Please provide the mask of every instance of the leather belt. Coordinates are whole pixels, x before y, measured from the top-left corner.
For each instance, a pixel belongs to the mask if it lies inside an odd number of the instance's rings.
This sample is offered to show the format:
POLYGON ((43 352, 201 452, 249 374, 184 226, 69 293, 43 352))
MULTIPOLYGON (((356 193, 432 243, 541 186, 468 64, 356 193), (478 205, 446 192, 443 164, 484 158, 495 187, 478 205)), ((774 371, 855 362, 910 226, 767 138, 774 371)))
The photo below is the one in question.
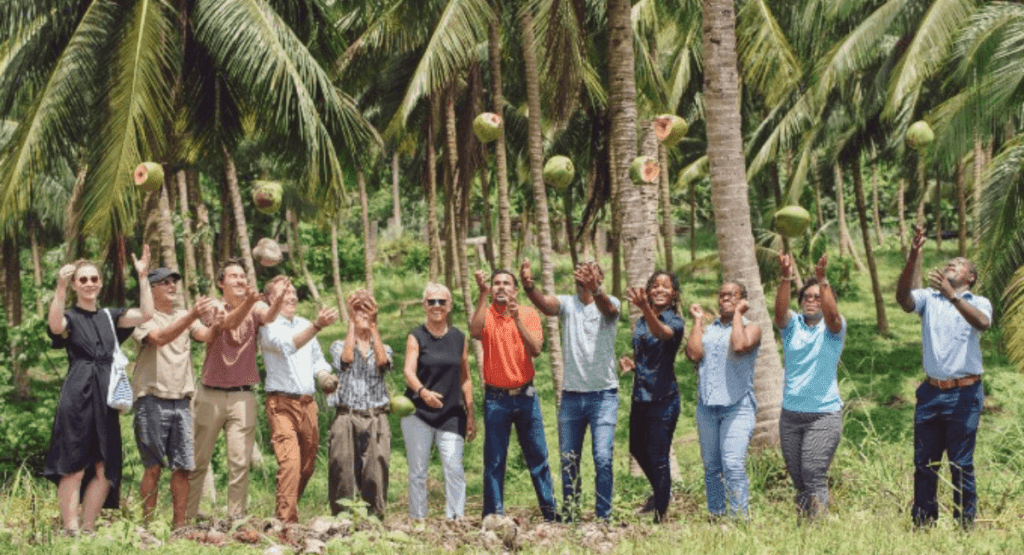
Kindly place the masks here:
POLYGON ((517 396, 526 393, 527 391, 533 384, 532 380, 516 388, 503 388, 487 384, 484 388, 488 391, 511 396, 517 396))
POLYGON ((981 381, 981 375, 972 375, 960 379, 944 380, 938 380, 934 378, 928 377, 927 382, 933 386, 943 390, 958 388, 969 386, 981 381))
POLYGON ((366 417, 375 417, 380 415, 390 413, 390 405, 386 404, 381 406, 365 410, 359 409, 352 409, 346 406, 340 405, 336 406, 336 415, 342 415, 352 414, 354 415, 366 417))
POLYGON ((311 395, 306 395, 298 394, 276 391, 267 392, 268 397, 272 395, 276 396, 280 396, 299 401, 306 403, 313 402, 315 398, 311 395))
POLYGON ((204 387, 213 390, 225 392, 235 392, 252 391, 252 385, 245 385, 233 387, 222 387, 214 386, 203 384, 204 387))

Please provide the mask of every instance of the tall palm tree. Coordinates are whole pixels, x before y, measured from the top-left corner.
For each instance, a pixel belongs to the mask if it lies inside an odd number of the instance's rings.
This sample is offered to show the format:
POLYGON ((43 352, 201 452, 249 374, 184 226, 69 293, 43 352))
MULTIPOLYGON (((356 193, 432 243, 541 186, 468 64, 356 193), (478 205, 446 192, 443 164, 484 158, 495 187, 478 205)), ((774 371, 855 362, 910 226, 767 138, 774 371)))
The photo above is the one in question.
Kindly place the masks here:
POLYGON ((735 14, 732 0, 703 0, 705 79, 704 87, 707 119, 708 154, 713 206, 724 278, 739 281, 747 287, 750 306, 749 316, 762 330, 762 343, 755 372, 755 395, 758 401, 757 422, 752 442, 763 445, 776 445, 778 441, 778 421, 781 413, 782 369, 768 313, 756 258, 749 208, 742 144, 742 124, 739 106, 739 80, 736 51, 735 14))

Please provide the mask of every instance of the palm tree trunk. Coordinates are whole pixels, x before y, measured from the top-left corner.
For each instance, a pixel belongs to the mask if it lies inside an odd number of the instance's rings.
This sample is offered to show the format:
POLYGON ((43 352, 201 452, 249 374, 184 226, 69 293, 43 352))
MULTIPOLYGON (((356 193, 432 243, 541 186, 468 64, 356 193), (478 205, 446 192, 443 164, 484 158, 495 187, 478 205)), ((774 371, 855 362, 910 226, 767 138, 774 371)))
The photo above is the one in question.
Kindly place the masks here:
POLYGON ((392 153, 391 166, 393 208, 392 225, 394 226, 392 230, 395 236, 401 235, 403 229, 402 220, 400 196, 399 155, 397 150, 392 153))
POLYGON ((877 245, 881 246, 883 242, 880 211, 879 194, 880 169, 876 156, 875 163, 873 164, 872 179, 873 211, 874 227, 877 245))
POLYGON ((179 202, 179 210, 182 220, 184 265, 182 293, 185 305, 191 307, 191 296, 198 292, 196 285, 197 270, 194 246, 192 240, 192 221, 189 209, 186 171, 182 169, 175 173, 179 202))
MULTIPOLYGON (((498 215, 499 255, 500 267, 508 269, 513 266, 511 238, 511 207, 509 196, 506 143, 503 125, 495 143, 495 161, 498 189, 498 215)), ((490 22, 488 49, 491 79, 491 95, 494 103, 493 110, 504 118, 504 103, 501 66, 501 59, 499 27, 499 21, 497 17, 490 22)))
POLYGON ((487 155, 486 145, 481 145, 483 160, 486 162, 480 166, 481 193, 483 205, 482 225, 487 242, 484 246, 484 252, 488 266, 492 269, 497 268, 494 245, 495 246, 494 235, 490 177, 486 163, 487 155))
MULTIPOLYGON (((310 291, 311 296, 318 305, 321 303, 321 299, 318 288, 309 271, 304 258, 302 243, 298 228, 298 218, 295 211, 290 209, 286 211, 286 219, 291 229, 293 240, 291 255, 296 265, 297 271, 301 273, 305 280, 310 291)), ((371 244, 368 248, 372 248, 371 244)))
POLYGON ((457 229, 456 214, 457 196, 455 192, 458 175, 458 161, 456 123, 454 108, 454 85, 445 95, 445 137, 446 167, 444 187, 445 204, 445 278, 447 287, 453 291, 457 289, 457 284, 459 280, 457 260, 457 229))
POLYGON ((958 256, 966 258, 967 227, 966 186, 966 177, 962 160, 958 160, 955 166, 955 180, 957 203, 958 227, 958 256))
POLYGON ((821 193, 821 185, 816 156, 812 155, 811 167, 810 167, 812 175, 812 184, 814 195, 817 220, 817 228, 821 228, 825 222, 823 212, 821 193))
MULTIPOLYGON (((188 201, 196 216, 196 236, 206 238, 198 241, 203 267, 203 274, 207 282, 207 296, 216 296, 215 269, 213 254, 213 240, 214 234, 209 219, 209 212, 199 193, 199 175, 197 170, 186 170, 186 184, 188 188, 188 201)), ((203 290, 197 286, 196 292, 203 290)))
POLYGON ((663 145, 659 145, 659 164, 661 171, 659 178, 659 192, 660 206, 662 215, 661 230, 664 252, 665 267, 670 272, 674 272, 673 244, 674 240, 674 225, 670 191, 667 150, 663 145))
POLYGON ((167 174, 164 183, 159 192, 158 204, 159 214, 158 223, 160 250, 160 257, 163 262, 163 266, 174 271, 179 271, 180 268, 177 260, 173 225, 171 215, 171 211, 168 191, 170 187, 174 185, 174 175, 167 174))
POLYGON ((901 253, 901 259, 905 260, 908 256, 907 235, 905 215, 905 180, 901 178, 898 182, 897 195, 898 231, 897 230, 901 253))
MULTIPOLYGON (((655 256, 657 252, 657 208, 658 184, 629 185, 628 169, 635 152, 628 150, 630 135, 625 129, 636 129, 635 82, 633 75, 633 57, 631 40, 624 43, 613 47, 618 52, 615 58, 609 52, 609 65, 614 58, 620 64, 628 58, 628 67, 621 67, 617 70, 609 69, 609 74, 615 76, 610 82, 610 99, 617 98, 617 102, 610 102, 611 112, 611 133, 614 140, 622 140, 616 147, 618 159, 617 171, 614 177, 619 179, 619 197, 613 207, 623 212, 623 222, 621 239, 628 287, 643 287, 655 268, 655 256)), ((641 123, 641 154, 658 159, 658 142, 654 132, 654 120, 647 119, 641 123)), ((615 8, 625 14, 624 24, 629 28, 630 2, 623 0, 623 5, 615 8)), ((642 314, 637 307, 630 305, 629 319, 632 327, 642 314)), ((616 13, 616 24, 623 24, 622 15, 616 13)), ((635 145, 635 133, 631 139, 635 145)), ((613 14, 609 5, 609 15, 613 14)))
POLYGON ((236 167, 233 158, 226 145, 222 144, 222 148, 225 164, 224 168, 225 174, 225 180, 230 198, 238 243, 245 268, 248 282, 252 285, 256 285, 256 277, 247 227, 237 176, 236 167))
POLYGON ((690 262, 696 261, 696 180, 690 180, 689 185, 689 206, 690 210, 689 217, 689 232, 690 262))
POLYGON ((974 221, 973 232, 975 246, 980 245, 981 237, 981 229, 980 225, 981 217, 982 184, 985 161, 985 153, 980 134, 976 131, 974 136, 973 155, 973 215, 974 221))
MULTIPOLYGON (((529 5, 524 5, 520 10, 521 44, 523 56, 529 114, 529 154, 530 176, 533 187, 534 199, 543 290, 547 295, 555 294, 550 223, 547 202, 547 196, 542 176, 543 154, 543 143, 541 127, 541 110, 538 72, 534 44, 533 20, 529 5)), ((558 317, 546 317, 547 331, 547 343, 549 347, 553 381, 556 394, 556 402, 560 405, 564 371, 558 317)))
POLYGON ((437 216, 436 153, 434 143, 435 132, 434 127, 434 111, 432 106, 428 108, 427 121, 426 167, 425 171, 427 190, 427 225, 430 262, 429 277, 430 281, 436 282, 441 270, 441 250, 437 216))
POLYGON ((856 267, 858 271, 862 272, 866 270, 852 241, 847 225, 845 209, 843 177, 841 165, 837 162, 835 165, 835 186, 837 207, 839 223, 839 245, 840 255, 847 254, 853 258, 856 267))
MULTIPOLYGON (((5 234, 0 251, 4 269, 3 305, 7 318, 8 329, 20 326, 23 319, 21 280, 21 267, 18 241, 14 231, 10 234, 5 234)), ((30 399, 31 391, 28 373, 29 368, 24 368, 19 359, 20 351, 22 347, 16 339, 17 335, 12 333, 9 337, 8 348, 11 376, 14 384, 15 396, 20 399, 30 399)))
POLYGON ((70 263, 82 255, 84 244, 84 237, 80 234, 81 220, 81 206, 84 189, 85 178, 88 170, 88 165, 83 163, 77 170, 70 200, 66 208, 64 223, 64 235, 66 243, 66 249, 64 259, 64 263, 70 263))
POLYGON ((356 176, 359 189, 361 212, 361 217, 365 246, 364 253, 365 278, 367 291, 373 296, 374 291, 374 283, 373 266, 375 255, 375 245, 371 233, 368 208, 368 198, 364 174, 361 169, 357 169, 356 176))
MULTIPOLYGON (((39 223, 37 218, 33 217, 29 224, 29 231, 31 254, 33 269, 33 284, 37 292, 43 291, 43 272, 41 260, 41 249, 38 241, 39 223)), ((36 311, 38 316, 44 317, 46 313, 46 302, 43 295, 37 293, 36 298, 36 311)))
MULTIPOLYGON (((917 165, 917 178, 919 199, 917 205, 915 227, 924 228, 925 224, 925 206, 927 198, 927 193, 926 164, 923 153, 919 151, 917 165)), ((912 280, 912 288, 919 289, 922 287, 922 268, 921 257, 918 256, 915 263, 912 280)))
POLYGON ((346 323, 348 319, 346 303, 346 298, 343 292, 340 271, 340 261, 337 238, 338 232, 338 220, 340 216, 331 217, 331 235, 330 239, 332 260, 332 275, 336 298, 337 307, 340 318, 343 323, 346 323))
POLYGON ((941 220, 942 214, 941 199, 942 201, 941 188, 941 180, 936 175, 934 195, 934 207, 933 205, 935 223, 936 247, 937 252, 941 254, 942 252, 943 229, 941 220))
POLYGON ((852 158, 853 169, 853 178, 857 209, 871 281, 875 303, 877 327, 879 334, 888 334, 888 326, 884 298, 882 293, 867 220, 867 211, 863 183, 860 153, 856 153, 852 158))
POLYGON ((754 445, 778 445, 778 423, 780 415, 783 373, 765 300, 755 253, 755 246, 749 214, 749 204, 742 146, 742 128, 736 51, 735 14, 732 0, 705 0, 702 5, 703 17, 703 44, 705 59, 705 91, 708 149, 712 198, 724 279, 741 281, 747 288, 750 307, 748 317, 762 329, 762 342, 755 371, 754 392, 758 402, 757 422, 752 440, 754 445))
POLYGON ((217 253, 216 262, 217 266, 224 261, 234 256, 235 248, 234 250, 235 235, 232 215, 230 195, 226 183, 224 179, 220 192, 221 199, 220 223, 217 248, 217 253))

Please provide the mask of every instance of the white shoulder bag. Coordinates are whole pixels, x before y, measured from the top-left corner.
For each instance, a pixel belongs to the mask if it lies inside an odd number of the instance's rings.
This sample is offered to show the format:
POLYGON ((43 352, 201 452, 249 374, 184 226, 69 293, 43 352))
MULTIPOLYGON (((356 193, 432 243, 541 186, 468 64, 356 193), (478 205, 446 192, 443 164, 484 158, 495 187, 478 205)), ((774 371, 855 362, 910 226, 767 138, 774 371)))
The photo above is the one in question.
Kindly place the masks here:
POLYGON ((129 361, 121 350, 117 338, 116 328, 109 310, 104 309, 110 323, 114 339, 114 349, 108 388, 107 399, 108 406, 118 410, 122 413, 126 413, 132 409, 133 403, 133 392, 125 370, 129 361))

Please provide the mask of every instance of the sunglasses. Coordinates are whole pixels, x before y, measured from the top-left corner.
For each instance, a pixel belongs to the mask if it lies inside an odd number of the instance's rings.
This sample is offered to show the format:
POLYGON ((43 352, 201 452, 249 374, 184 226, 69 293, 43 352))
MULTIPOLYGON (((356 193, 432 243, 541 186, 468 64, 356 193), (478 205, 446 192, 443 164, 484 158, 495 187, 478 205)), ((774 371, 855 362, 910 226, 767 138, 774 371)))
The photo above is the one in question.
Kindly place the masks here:
POLYGON ((428 306, 444 306, 448 303, 447 299, 428 299, 425 301, 428 306))
POLYGON ((82 276, 78 278, 78 282, 83 285, 84 285, 90 282, 95 284, 100 282, 100 278, 97 274, 92 276, 82 276))
POLYGON ((152 283, 151 286, 155 287, 168 285, 173 284, 177 281, 173 278, 164 278, 166 279, 162 280, 152 283))
POLYGON ((820 300, 821 296, 816 294, 805 294, 803 298, 804 298, 804 300, 812 301, 816 301, 820 300))

